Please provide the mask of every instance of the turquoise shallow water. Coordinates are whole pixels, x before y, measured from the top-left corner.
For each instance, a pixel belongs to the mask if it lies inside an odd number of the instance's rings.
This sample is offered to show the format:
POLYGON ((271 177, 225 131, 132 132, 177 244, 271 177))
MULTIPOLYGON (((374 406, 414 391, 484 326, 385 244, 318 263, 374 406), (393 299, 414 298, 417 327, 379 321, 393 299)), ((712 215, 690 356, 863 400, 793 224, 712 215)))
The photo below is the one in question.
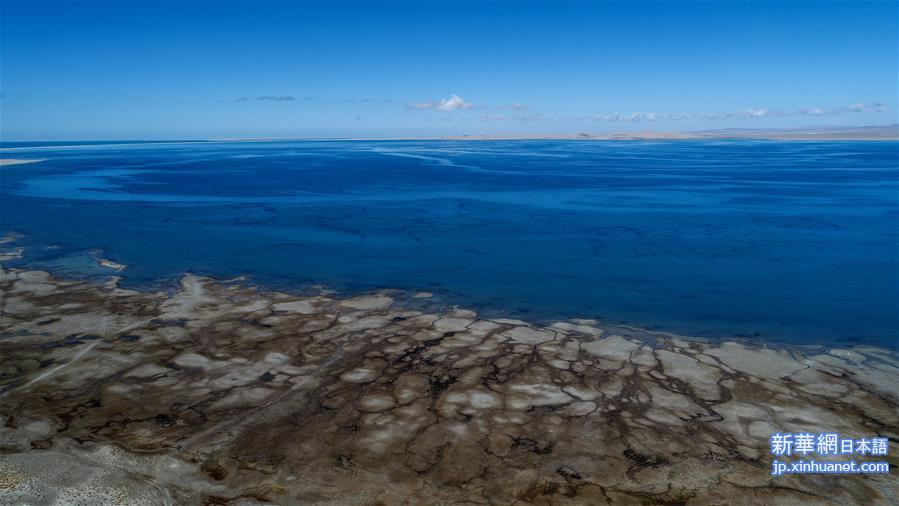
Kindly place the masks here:
POLYGON ((168 283, 186 270, 223 277, 249 273, 255 283, 296 290, 318 282, 349 292, 384 287, 435 291, 446 301, 475 307, 487 314, 508 314, 538 320, 581 316, 708 337, 751 336, 764 340, 837 345, 871 343, 896 348, 899 326, 899 142, 772 142, 768 141, 648 142, 507 141, 287 141, 275 142, 55 145, 3 146, 2 158, 43 158, 44 162, 3 167, 0 171, 0 232, 22 232, 25 257, 9 264, 40 266, 87 275, 96 270, 84 252, 100 247, 103 256, 128 265, 124 283, 143 286, 168 283))

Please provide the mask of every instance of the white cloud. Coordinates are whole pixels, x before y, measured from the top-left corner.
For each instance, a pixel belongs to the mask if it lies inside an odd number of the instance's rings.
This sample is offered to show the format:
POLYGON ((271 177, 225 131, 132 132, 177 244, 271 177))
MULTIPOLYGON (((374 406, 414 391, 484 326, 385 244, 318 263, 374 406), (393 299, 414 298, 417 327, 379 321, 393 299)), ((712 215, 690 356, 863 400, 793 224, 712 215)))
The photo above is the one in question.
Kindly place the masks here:
POLYGON ((459 109, 467 110, 473 107, 473 104, 465 101, 457 95, 453 94, 449 99, 445 99, 441 100, 440 104, 436 106, 436 109, 444 111, 451 111, 459 109))
POLYGON ((443 111, 468 110, 475 106, 471 103, 466 101, 457 95, 452 94, 450 98, 441 100, 437 102, 421 102, 410 105, 409 108, 419 110, 424 110, 433 109, 443 111))

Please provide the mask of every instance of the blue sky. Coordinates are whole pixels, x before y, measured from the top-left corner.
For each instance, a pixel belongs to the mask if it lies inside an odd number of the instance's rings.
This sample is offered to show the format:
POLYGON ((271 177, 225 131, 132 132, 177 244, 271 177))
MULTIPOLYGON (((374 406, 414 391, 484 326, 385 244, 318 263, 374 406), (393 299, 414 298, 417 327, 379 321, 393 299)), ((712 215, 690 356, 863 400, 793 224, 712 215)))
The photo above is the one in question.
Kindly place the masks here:
POLYGON ((0 130, 3 140, 367 136, 552 133, 887 124, 897 122, 897 2, 637 2, 513 3, 440 2, 222 3, 212 2, 22 3, 0 2, 0 130))

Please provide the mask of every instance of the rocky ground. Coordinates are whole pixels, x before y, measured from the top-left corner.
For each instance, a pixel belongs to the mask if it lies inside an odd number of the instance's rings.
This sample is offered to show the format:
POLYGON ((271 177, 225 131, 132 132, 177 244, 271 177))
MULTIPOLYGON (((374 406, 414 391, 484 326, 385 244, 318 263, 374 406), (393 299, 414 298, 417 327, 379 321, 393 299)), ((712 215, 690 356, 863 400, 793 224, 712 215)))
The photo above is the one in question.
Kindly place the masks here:
POLYGON ((836 432, 857 437, 886 436, 895 446, 886 460, 897 466, 899 368, 895 354, 880 349, 770 348, 730 342, 713 344, 601 326, 585 319, 538 327, 519 320, 481 319, 471 310, 429 308, 426 300, 386 292, 344 299, 323 292, 305 297, 260 291, 235 282, 219 282, 188 275, 173 293, 145 293, 51 277, 45 272, 4 269, 0 281, 0 503, 175 504, 898 504, 899 488, 895 469, 887 476, 771 476, 770 434, 777 431, 836 432))

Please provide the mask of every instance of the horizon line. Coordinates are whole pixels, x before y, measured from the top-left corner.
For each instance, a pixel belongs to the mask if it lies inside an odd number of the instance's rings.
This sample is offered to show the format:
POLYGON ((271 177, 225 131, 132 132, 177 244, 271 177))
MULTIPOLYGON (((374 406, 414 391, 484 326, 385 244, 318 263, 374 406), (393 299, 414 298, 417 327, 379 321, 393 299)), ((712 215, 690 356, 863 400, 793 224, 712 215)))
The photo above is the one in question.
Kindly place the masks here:
MULTIPOLYGON (((238 137, 180 138, 165 139, 137 138, 49 139, 34 139, 7 141, 0 139, 0 146, 8 143, 71 142, 73 146, 92 142, 117 143, 121 145, 163 143, 228 142, 316 141, 376 141, 405 140, 607 140, 702 140, 727 139, 729 134, 737 138, 752 139, 751 134, 760 134, 762 140, 767 136, 785 136, 782 140, 789 140, 798 136, 812 136, 823 140, 828 139, 828 135, 850 135, 854 133, 862 134, 873 129, 887 130, 879 135, 861 135, 856 138, 846 138, 846 140, 899 140, 899 122, 882 125, 848 126, 817 126, 782 128, 746 128, 736 127, 720 129, 686 130, 662 130, 516 134, 491 134, 473 133, 440 135, 356 136, 238 137)), ((0 149, 20 149, 28 146, 11 146, 0 149)), ((62 148, 67 146, 35 146, 33 147, 62 148)), ((794 140, 808 140, 803 137, 794 140)))

